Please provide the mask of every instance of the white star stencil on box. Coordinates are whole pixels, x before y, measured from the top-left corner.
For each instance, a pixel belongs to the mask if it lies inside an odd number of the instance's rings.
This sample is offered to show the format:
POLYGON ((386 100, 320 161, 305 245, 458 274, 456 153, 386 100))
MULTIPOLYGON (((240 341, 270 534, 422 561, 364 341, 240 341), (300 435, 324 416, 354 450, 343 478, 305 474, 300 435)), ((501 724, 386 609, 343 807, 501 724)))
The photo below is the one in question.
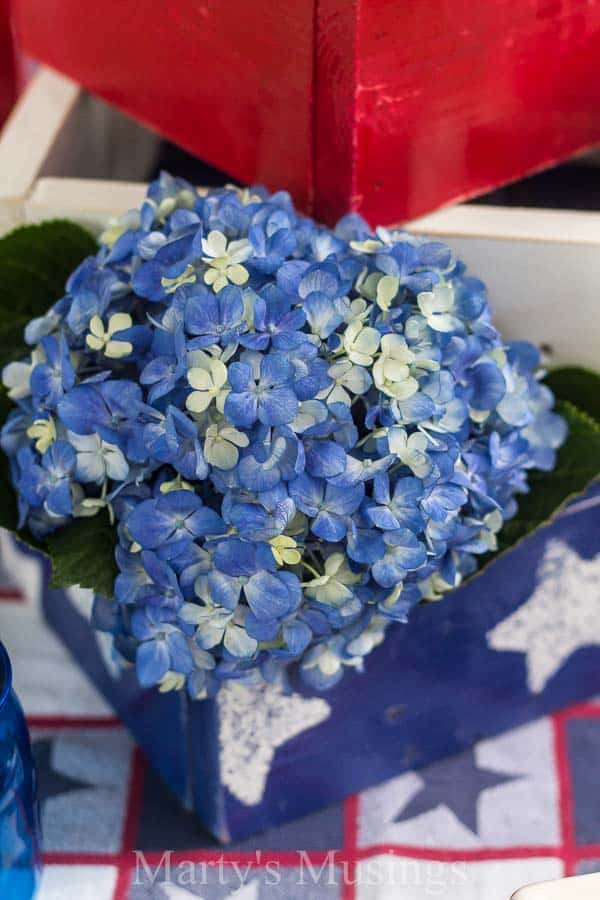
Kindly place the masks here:
POLYGON ((328 718, 331 712, 329 704, 321 698, 305 698, 298 694, 285 694, 279 685, 267 685, 247 686, 231 681, 222 687, 217 697, 218 706, 221 779, 232 794, 245 805, 258 805, 263 797, 271 765, 276 749, 291 739, 328 718))
POLYGON ((510 616, 496 625, 487 635, 489 646, 497 651, 513 651, 526 653, 527 681, 531 693, 540 693, 573 653, 579 648, 600 645, 600 553, 590 560, 580 557, 568 544, 553 538, 548 543, 542 560, 537 571, 537 584, 529 599, 510 616))

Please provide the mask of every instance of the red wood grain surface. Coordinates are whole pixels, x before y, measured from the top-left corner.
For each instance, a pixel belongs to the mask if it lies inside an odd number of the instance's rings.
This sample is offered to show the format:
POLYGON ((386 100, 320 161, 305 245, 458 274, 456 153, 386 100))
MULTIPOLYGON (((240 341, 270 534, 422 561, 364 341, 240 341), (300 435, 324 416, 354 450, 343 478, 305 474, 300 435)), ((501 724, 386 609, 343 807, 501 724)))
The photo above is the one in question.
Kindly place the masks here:
POLYGON ((358 42, 358 19, 360 0, 318 0, 315 56, 314 169, 314 214, 329 223, 350 209, 358 209, 356 175, 357 100, 358 42))
POLYGON ((79 80, 85 86, 243 182, 257 181, 291 190, 300 206, 329 222, 352 207, 375 223, 405 220, 461 198, 480 193, 555 162, 600 141, 600 0, 309 0, 220 2, 216 0, 108 0, 96 5, 74 0, 15 0, 21 39, 32 54, 79 80))
POLYGON ((243 182, 258 181, 289 188, 303 206, 310 206, 312 199, 312 100, 314 8, 308 0, 222 2, 217 0, 107 0, 97 3, 68 0, 15 0, 17 29, 24 46, 33 55, 82 83, 85 87, 243 182))
POLYGON ((0 127, 8 114, 16 98, 17 92, 17 79, 16 58, 11 29, 10 14, 10 0, 0 0, 0 127))
MULTIPOLYGON (((414 217, 447 202, 480 193, 556 161, 600 140, 600 3, 595 0, 409 0, 362 0, 357 23, 357 67, 355 91, 355 190, 352 203, 369 218, 385 221, 414 217)), ((329 217, 339 211, 327 205, 323 211, 329 217)), ((346 8, 346 0, 339 0, 340 8, 346 8)))

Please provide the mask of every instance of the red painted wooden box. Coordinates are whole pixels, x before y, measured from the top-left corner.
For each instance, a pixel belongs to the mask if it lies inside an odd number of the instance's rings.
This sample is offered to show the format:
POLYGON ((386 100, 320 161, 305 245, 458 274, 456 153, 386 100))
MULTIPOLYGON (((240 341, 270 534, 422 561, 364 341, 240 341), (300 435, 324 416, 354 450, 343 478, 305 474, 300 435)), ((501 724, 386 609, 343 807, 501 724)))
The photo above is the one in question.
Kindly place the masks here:
POLYGON ((272 0, 104 0, 99 4, 74 0, 15 0, 19 33, 27 50, 237 179, 288 188, 302 207, 328 222, 352 207, 378 223, 409 219, 450 201, 473 195, 550 164, 600 140, 600 3, 595 0, 289 0, 275 4, 272 0))
POLYGON ((11 9, 10 0, 0 0, 0 128, 16 100, 17 92, 17 75, 16 54, 14 46, 10 19, 11 9))

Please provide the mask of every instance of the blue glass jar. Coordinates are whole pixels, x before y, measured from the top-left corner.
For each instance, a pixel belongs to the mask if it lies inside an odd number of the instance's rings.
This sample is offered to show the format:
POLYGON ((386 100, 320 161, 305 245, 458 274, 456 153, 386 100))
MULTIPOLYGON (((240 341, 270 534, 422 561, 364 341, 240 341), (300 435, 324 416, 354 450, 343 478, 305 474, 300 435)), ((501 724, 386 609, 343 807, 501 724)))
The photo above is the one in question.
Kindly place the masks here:
POLYGON ((9 659, 5 649, 0 642, 0 900, 29 900, 34 894, 41 866, 39 812, 36 794, 36 778, 29 736, 23 712, 12 687, 12 673, 9 659))

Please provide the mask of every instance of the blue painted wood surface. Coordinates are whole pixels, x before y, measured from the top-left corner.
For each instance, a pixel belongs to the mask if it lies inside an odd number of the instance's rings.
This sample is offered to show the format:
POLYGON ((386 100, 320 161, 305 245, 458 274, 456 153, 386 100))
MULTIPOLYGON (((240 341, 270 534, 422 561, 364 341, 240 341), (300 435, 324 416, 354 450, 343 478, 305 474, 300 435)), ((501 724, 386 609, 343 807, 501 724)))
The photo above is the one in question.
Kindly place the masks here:
MULTIPOLYGON (((599 482, 555 520, 490 565, 484 572, 440 602, 423 605, 414 611, 408 625, 391 627, 384 643, 367 658, 364 673, 349 670, 339 685, 321 696, 330 707, 327 718, 277 746, 258 802, 239 799, 222 769, 221 708, 216 701, 189 702, 184 695, 140 689, 132 668, 116 679, 109 673, 92 629, 63 591, 45 591, 46 616, 77 660, 132 731, 150 761, 181 800, 194 808, 205 826, 222 841, 235 840, 322 807, 356 791, 465 748, 481 738, 496 734, 600 691, 600 630, 593 632, 562 660, 557 648, 556 670, 542 676, 531 669, 532 653, 490 647, 489 633, 542 590, 547 601, 547 622, 532 621, 532 641, 539 636, 539 628, 551 627, 555 601, 557 616, 571 597, 583 597, 588 617, 596 605, 600 617, 600 486, 599 482), (544 576, 544 560, 558 550, 556 577, 544 576), (559 566, 562 557, 570 561, 568 578, 559 566)), ((292 672, 293 690, 302 698, 314 697, 292 672)), ((248 714, 256 713, 258 700, 249 705, 248 714)))

